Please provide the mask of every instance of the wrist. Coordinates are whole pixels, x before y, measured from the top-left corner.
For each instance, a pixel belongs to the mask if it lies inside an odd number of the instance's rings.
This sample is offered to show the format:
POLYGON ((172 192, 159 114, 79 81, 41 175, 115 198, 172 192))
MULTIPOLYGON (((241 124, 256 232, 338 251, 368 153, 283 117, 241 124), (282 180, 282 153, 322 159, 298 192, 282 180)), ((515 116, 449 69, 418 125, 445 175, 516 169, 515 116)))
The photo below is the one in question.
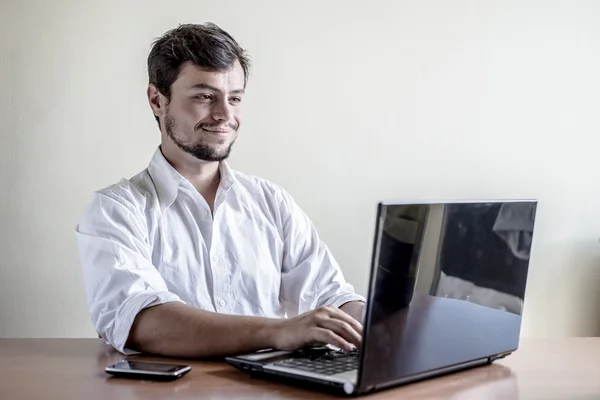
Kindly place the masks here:
POLYGON ((280 348, 280 333, 282 324, 285 320, 281 319, 265 318, 259 331, 258 335, 261 346, 264 346, 266 348, 280 348))
POLYGON ((363 324, 364 314, 366 310, 366 303, 360 300, 356 300, 354 301, 346 302, 339 307, 340 309, 351 316, 359 322, 363 324))

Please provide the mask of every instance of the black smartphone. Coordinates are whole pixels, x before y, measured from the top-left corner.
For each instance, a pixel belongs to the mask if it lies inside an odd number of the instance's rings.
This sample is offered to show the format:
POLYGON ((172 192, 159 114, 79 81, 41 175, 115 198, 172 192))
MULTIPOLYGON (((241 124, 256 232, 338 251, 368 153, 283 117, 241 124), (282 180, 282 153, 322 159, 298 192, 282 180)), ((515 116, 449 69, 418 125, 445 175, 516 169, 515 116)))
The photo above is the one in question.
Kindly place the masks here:
POLYGON ((191 370, 191 366, 172 364, 134 361, 122 360, 105 368, 106 372, 115 376, 122 377, 149 380, 171 381, 181 377, 191 370))

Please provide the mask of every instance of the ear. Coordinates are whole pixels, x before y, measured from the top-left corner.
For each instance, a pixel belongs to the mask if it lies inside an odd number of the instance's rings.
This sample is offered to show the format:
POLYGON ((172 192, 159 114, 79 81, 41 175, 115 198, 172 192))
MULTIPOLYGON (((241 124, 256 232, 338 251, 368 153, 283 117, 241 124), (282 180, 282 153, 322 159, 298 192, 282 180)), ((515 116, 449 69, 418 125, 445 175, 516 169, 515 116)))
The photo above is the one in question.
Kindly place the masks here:
POLYGON ((166 98, 163 94, 161 94, 157 87, 153 84, 149 84, 147 91, 147 95, 150 106, 155 116, 161 118, 165 111, 165 107, 167 103, 166 98))

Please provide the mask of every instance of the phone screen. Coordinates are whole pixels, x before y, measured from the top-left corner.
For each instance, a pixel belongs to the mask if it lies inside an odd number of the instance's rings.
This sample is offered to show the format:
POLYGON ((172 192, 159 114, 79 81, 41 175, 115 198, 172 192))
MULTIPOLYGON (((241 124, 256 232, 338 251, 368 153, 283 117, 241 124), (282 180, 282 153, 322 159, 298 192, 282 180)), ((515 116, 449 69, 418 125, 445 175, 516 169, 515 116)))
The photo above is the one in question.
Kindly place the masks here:
POLYGON ((116 364, 114 367, 125 371, 130 370, 142 371, 159 372, 173 372, 185 367, 187 366, 181 365, 168 364, 158 363, 142 362, 130 361, 125 360, 116 364))

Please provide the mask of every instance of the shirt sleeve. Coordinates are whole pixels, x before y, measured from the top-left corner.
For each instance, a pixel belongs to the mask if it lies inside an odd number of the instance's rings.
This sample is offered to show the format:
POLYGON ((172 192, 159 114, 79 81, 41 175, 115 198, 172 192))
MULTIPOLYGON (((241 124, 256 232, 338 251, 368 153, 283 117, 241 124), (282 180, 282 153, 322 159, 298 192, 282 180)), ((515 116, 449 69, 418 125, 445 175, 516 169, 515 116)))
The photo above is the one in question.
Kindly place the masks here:
POLYGON ((138 312, 147 307, 181 300, 178 296, 168 291, 166 284, 151 261, 152 250, 148 238, 147 224, 142 212, 133 202, 116 196, 110 196, 104 193, 95 193, 91 204, 86 211, 76 229, 76 234, 82 269, 82 273, 88 305, 94 326, 106 342, 122 353, 131 354, 136 352, 125 348, 131 327, 138 312))
POLYGON ((284 243, 281 296, 285 303, 288 316, 298 315, 322 306, 331 305, 338 307, 349 301, 366 301, 363 297, 355 293, 353 286, 346 281, 339 266, 325 243, 320 239, 314 226, 303 210, 299 207, 288 193, 282 190, 281 194, 282 198, 281 207, 284 243))

